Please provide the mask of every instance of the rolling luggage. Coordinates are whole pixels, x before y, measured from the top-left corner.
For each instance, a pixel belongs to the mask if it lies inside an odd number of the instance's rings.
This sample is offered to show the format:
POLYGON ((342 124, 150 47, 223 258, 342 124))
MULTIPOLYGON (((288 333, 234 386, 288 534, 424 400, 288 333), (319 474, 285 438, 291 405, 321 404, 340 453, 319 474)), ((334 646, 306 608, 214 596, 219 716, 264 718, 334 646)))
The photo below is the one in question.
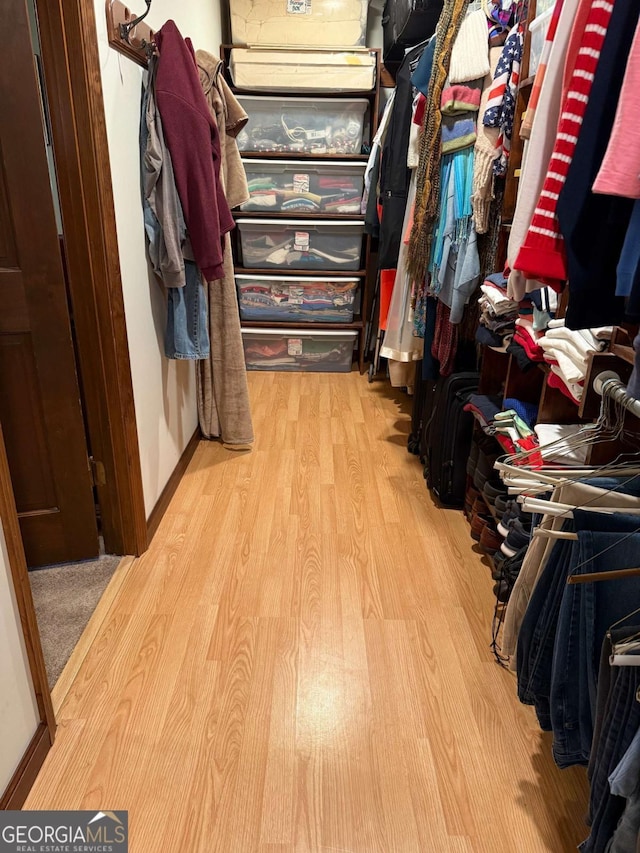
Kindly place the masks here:
POLYGON ((439 379, 435 386, 431 401, 427 397, 420 447, 420 451, 425 463, 425 475, 428 486, 444 507, 461 508, 464 503, 466 480, 466 468, 471 446, 474 419, 473 414, 463 411, 470 395, 478 390, 479 372, 463 372, 439 379))

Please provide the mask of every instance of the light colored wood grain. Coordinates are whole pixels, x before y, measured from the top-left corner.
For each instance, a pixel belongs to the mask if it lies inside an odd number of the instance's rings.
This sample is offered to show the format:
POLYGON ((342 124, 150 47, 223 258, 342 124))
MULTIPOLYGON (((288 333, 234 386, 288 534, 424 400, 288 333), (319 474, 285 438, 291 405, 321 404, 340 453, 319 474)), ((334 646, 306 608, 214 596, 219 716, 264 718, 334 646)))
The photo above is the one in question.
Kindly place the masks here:
POLYGON ((488 649, 493 600, 489 572, 475 552, 462 513, 438 509, 427 494, 420 463, 406 452, 410 401, 382 383, 370 385, 360 375, 291 375, 268 373, 249 376, 257 439, 253 453, 235 456, 214 443, 200 444, 147 554, 120 567, 57 691, 59 736, 27 803, 28 808, 129 808, 132 853, 528 853, 565 853, 583 839, 588 787, 582 769, 560 772, 552 762, 549 736, 539 732, 533 711, 517 703, 513 674, 498 667, 488 649))
POLYGON ((80 668, 96 639, 132 565, 136 559, 132 557, 124 557, 118 565, 106 589, 73 651, 51 693, 52 702, 56 718, 60 717, 61 707, 68 694, 70 689, 78 674, 80 668))

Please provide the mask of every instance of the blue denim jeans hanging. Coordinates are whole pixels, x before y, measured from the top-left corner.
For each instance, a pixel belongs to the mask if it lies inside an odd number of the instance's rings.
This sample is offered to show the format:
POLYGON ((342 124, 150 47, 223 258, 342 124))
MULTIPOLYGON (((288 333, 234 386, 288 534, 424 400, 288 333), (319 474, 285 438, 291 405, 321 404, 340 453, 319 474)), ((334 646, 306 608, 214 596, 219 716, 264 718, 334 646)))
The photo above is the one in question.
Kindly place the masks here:
POLYGON ((165 355, 171 359, 199 360, 208 358, 210 353, 210 343, 208 327, 208 311, 206 295, 200 272, 195 263, 185 260, 186 286, 177 288, 167 288, 167 323, 165 337, 165 355))
MULTIPOLYGON (((598 657, 607 629, 629 611, 629 600, 634 601, 640 593, 640 579, 632 577, 618 582, 565 586, 559 614, 557 636, 554 649, 551 685, 551 719, 554 736, 553 753, 557 764, 561 767, 589 763, 596 709, 598 657)), ((634 533, 639 527, 637 516, 616 513, 611 515, 574 510, 574 526, 579 538, 575 566, 580 566, 576 573, 607 571, 635 567, 640 563, 640 534, 634 533)))

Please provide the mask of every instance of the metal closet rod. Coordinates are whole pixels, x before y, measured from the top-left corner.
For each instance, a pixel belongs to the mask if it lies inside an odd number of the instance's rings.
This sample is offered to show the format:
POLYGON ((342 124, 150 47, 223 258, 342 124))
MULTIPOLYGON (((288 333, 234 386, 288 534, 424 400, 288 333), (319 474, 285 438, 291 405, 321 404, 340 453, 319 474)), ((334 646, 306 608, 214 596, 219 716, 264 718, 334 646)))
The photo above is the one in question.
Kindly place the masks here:
MULTIPOLYGON (((625 385, 618 374, 613 371, 604 371, 596 376, 593 381, 593 388, 600 396, 609 397, 635 416, 640 418, 640 401, 628 394, 625 385)), ((640 576, 640 567, 605 572, 596 572, 570 576, 567 583, 574 584, 608 581, 640 576)))
POLYGON ((625 384, 621 380, 619 375, 613 371, 604 371, 596 376, 593 382, 593 389, 601 396, 605 396, 609 397, 621 405, 635 416, 640 418, 640 401, 630 396, 627 392, 625 384))

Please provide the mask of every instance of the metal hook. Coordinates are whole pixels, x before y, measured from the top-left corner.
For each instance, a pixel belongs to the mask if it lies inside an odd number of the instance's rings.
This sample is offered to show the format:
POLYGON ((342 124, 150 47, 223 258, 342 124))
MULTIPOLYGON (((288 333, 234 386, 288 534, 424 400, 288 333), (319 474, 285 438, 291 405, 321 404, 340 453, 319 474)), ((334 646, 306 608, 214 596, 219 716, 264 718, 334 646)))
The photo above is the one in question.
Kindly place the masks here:
POLYGON ((144 13, 133 20, 126 23, 121 23, 119 27, 120 31, 120 37, 129 44, 131 44, 129 37, 131 32, 134 30, 136 26, 144 20, 150 11, 152 0, 144 0, 147 8, 144 13))

